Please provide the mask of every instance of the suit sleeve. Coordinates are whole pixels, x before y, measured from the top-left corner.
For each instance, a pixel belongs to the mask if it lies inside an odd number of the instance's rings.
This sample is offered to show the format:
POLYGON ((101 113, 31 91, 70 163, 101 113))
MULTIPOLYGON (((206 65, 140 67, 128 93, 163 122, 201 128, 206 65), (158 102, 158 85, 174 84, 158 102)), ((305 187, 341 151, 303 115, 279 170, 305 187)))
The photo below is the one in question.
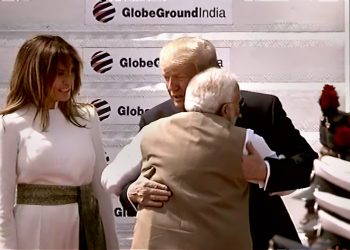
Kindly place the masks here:
POLYGON ((115 228, 114 219, 113 208, 110 194, 102 187, 101 182, 101 175, 106 165, 104 149, 103 147, 101 133, 100 123, 98 119, 98 116, 94 108, 91 108, 91 126, 92 138, 96 156, 94 170, 93 183, 93 190, 95 195, 98 200, 99 209, 104 229, 107 246, 108 249, 119 249, 118 241, 115 228))
POLYGON ((132 140, 129 144, 124 147, 117 155, 113 161, 106 167, 102 174, 101 181, 102 184, 109 192, 120 196, 124 186, 135 180, 139 176, 141 167, 140 163, 142 158, 140 147, 140 143, 143 133, 142 129, 132 140))
POLYGON ((131 182, 124 186, 119 198, 121 204, 123 208, 127 211, 127 215, 130 216, 136 216, 137 210, 134 208, 136 208, 138 204, 137 203, 133 203, 129 200, 127 195, 127 191, 132 182, 134 182, 136 179, 135 180, 131 182))
MULTIPOLYGON (((141 167, 140 165, 137 175, 135 175, 133 179, 130 179, 127 183, 122 186, 119 198, 120 202, 123 207, 127 212, 128 216, 136 216, 136 212, 135 207, 137 207, 137 205, 136 203, 132 204, 132 203, 128 198, 127 192, 128 188, 137 178, 140 175, 141 167)), ((142 115, 140 119, 139 125, 140 131, 141 131, 143 127, 147 125, 147 123, 143 115, 142 115)))
POLYGON ((13 209, 14 209, 15 200, 16 180, 17 179, 16 172, 16 166, 18 147, 18 137, 13 125, 9 124, 5 125, 5 119, 2 117, 0 117, 0 186, 0 249, 17 249, 17 239, 15 222, 13 209))
POLYGON ((310 176, 313 166, 313 160, 319 156, 314 152, 310 146, 295 127, 287 116, 285 111, 283 110, 282 105, 277 97, 275 97, 271 106, 271 120, 273 131, 272 141, 275 146, 278 155, 284 155, 285 159, 264 158, 269 162, 270 168, 270 176, 265 190, 269 193, 290 190, 292 190, 309 186, 310 182, 310 176))

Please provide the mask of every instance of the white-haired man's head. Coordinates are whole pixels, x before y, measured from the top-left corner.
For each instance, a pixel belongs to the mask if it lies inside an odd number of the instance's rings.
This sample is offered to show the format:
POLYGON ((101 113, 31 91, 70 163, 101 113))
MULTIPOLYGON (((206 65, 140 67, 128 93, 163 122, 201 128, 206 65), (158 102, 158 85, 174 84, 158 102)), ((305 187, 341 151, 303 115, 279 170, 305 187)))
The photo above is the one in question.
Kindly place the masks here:
POLYGON ((189 111, 218 114, 231 121, 235 121, 239 114, 239 109, 240 93, 238 84, 235 75, 228 71, 218 68, 210 68, 194 76, 189 83, 186 91, 185 100, 185 109, 189 111))

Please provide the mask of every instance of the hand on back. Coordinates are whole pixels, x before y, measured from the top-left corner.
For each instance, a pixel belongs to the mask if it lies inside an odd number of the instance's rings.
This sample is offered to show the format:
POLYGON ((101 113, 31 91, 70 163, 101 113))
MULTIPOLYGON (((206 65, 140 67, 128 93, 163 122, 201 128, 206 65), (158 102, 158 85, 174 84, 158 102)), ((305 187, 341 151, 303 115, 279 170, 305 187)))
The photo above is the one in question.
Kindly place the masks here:
POLYGON ((248 155, 243 155, 242 158, 242 169, 244 177, 249 181, 262 181, 264 182, 266 178, 267 172, 266 166, 264 161, 254 147, 251 142, 248 142, 246 146, 248 153, 248 155))
POLYGON ((141 175, 135 182, 130 185, 127 191, 127 194, 130 200, 137 203, 142 207, 162 207, 164 203, 170 198, 171 194, 167 186, 153 181, 146 178, 141 175))

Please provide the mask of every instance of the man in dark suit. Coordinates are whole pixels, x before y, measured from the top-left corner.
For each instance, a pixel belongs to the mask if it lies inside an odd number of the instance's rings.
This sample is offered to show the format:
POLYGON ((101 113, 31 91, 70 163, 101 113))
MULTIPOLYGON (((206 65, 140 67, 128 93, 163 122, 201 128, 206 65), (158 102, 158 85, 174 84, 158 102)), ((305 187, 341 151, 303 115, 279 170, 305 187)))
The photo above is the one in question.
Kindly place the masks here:
MULTIPOLYGON (((247 147, 249 155, 243 157, 242 162, 243 172, 247 180, 255 180, 261 184, 250 184, 250 225, 254 249, 267 249, 269 240, 276 234, 300 242, 298 235, 280 196, 281 192, 309 186, 311 171, 313 167, 313 160, 318 156, 295 128, 283 109, 280 101, 276 96, 246 91, 241 91, 241 117, 237 119, 236 126, 253 129, 255 133, 263 137, 271 149, 279 155, 280 159, 266 158, 262 159, 252 146, 247 147)), ((184 37, 170 42, 163 47, 160 56, 160 65, 167 87, 171 99, 149 110, 142 115, 140 122, 140 128, 156 120, 184 111, 183 105, 185 92, 189 80, 197 73, 218 63, 214 46, 205 39, 184 37)), ((115 192, 120 195, 120 200, 123 206, 128 212, 129 217, 136 214, 135 204, 146 206, 161 207, 170 197, 170 193, 165 185, 160 184, 141 178, 134 178, 120 190, 115 192)), ((119 168, 123 168, 124 164, 118 164, 119 168)), ((114 192, 110 184, 110 191, 114 192)), ((133 176, 138 177, 139 173, 133 176)))

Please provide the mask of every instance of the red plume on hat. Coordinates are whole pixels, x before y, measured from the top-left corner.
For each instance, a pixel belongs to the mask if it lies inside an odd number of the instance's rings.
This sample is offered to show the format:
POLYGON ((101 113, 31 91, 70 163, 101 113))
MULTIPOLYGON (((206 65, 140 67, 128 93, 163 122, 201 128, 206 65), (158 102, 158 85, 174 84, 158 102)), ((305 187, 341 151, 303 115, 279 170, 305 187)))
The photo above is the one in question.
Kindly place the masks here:
POLYGON ((341 158, 344 159, 350 160, 350 114, 342 111, 338 110, 339 105, 339 98, 336 90, 334 86, 326 84, 323 88, 320 98, 319 97, 319 102, 323 115, 320 126, 320 140, 323 146, 330 150, 341 158))
POLYGON ((334 86, 327 84, 326 84, 323 88, 321 95, 319 99, 319 103, 321 107, 322 112, 324 116, 328 116, 336 114, 339 106, 339 98, 334 86))

